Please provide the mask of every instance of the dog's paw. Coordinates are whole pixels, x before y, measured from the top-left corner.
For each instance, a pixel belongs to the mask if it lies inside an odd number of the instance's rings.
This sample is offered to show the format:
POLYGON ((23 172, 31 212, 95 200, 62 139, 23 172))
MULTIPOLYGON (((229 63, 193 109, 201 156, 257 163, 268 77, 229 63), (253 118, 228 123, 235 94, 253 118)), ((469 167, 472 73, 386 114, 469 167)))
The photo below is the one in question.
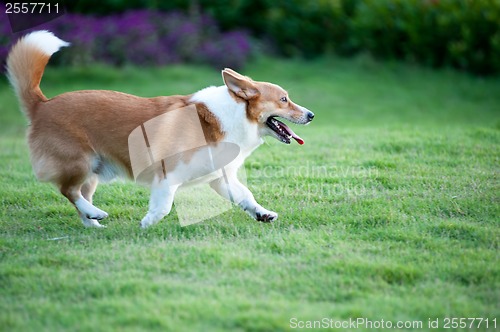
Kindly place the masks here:
POLYGON ((104 219, 108 217, 108 213, 106 213, 106 212, 96 208, 96 211, 91 211, 94 213, 88 213, 86 214, 86 218, 99 221, 104 219))
POLYGON ((140 228, 144 229, 149 227, 153 224, 151 223, 144 219, 147 219, 145 218, 142 220, 141 221, 139 225, 140 225, 140 228))
POLYGON ((267 223, 275 221, 278 217, 278 214, 274 212, 265 210, 266 211, 262 211, 256 212, 256 220, 262 222, 267 223))
POLYGON ((143 229, 147 228, 155 224, 156 223, 155 220, 151 215, 147 214, 141 221, 140 223, 140 227, 143 229))
POLYGON ((85 217, 83 218, 82 219, 83 225, 86 227, 106 228, 107 226, 100 224, 98 220, 94 219, 90 219, 90 218, 85 217))
POLYGON ((141 228, 146 228, 156 224, 167 215, 170 211, 170 207, 165 207, 165 208, 157 210, 149 210, 145 217, 141 220, 140 225, 141 228))
POLYGON ((74 202, 75 206, 79 212, 80 215, 82 219, 87 218, 85 219, 101 220, 109 216, 108 215, 105 211, 104 211, 96 207, 90 203, 85 199, 81 197, 74 202))

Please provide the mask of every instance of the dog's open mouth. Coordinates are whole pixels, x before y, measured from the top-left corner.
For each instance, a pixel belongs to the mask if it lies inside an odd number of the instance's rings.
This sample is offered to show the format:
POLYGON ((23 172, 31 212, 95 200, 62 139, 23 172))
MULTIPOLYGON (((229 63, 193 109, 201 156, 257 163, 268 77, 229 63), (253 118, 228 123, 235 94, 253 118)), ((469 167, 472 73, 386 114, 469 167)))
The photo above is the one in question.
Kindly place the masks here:
POLYGON ((301 146, 305 142, 296 134, 287 125, 280 121, 272 116, 267 119, 266 123, 269 128, 276 134, 279 140, 286 144, 291 144, 291 138, 295 139, 301 146))

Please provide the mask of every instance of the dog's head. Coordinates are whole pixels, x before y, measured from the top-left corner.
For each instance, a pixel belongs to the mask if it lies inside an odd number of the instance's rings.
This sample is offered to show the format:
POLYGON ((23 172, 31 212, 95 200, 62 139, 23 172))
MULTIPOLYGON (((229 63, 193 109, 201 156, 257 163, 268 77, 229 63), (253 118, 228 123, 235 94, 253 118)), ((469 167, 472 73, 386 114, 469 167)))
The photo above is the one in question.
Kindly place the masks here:
POLYGON ((222 72, 223 79, 230 92, 234 97, 247 103, 247 118, 251 121, 255 122, 259 125, 259 129, 262 136, 269 135, 274 137, 285 144, 290 144, 292 137, 300 144, 305 142, 286 125, 276 118, 282 118, 290 121, 296 124, 307 124, 313 120, 315 114, 307 109, 292 102, 284 89, 277 85, 264 82, 257 82, 230 69, 226 68, 222 72))

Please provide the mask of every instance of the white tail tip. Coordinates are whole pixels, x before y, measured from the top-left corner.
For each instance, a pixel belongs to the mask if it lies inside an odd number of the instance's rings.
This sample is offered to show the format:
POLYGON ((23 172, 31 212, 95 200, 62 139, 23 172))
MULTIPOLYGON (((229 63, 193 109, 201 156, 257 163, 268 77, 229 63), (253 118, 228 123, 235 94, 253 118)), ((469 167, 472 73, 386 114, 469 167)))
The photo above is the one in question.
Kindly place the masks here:
POLYGON ((29 34, 23 37, 22 42, 28 44, 30 44, 50 56, 56 52, 62 47, 65 47, 71 44, 58 38, 53 33, 46 30, 39 30, 41 31, 36 31, 29 34))

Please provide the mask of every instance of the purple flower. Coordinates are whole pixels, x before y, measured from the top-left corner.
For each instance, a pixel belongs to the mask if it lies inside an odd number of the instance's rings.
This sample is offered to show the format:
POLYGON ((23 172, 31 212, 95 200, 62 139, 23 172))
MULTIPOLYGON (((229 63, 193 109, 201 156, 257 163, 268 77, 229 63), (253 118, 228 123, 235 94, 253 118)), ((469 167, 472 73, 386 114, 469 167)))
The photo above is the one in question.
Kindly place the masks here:
POLYGON ((30 31, 46 29, 55 33, 58 37, 71 43, 71 47, 63 51, 60 57, 61 63, 66 64, 91 63, 96 61, 116 65, 122 65, 128 63, 139 65, 162 65, 179 62, 202 62, 218 67, 231 66, 237 68, 242 66, 248 59, 250 52, 250 45, 248 35, 240 31, 221 33, 215 21, 210 16, 201 14, 192 16, 176 11, 167 13, 148 10, 134 10, 119 14, 99 17, 77 14, 67 14, 52 21, 15 35, 11 33, 7 18, 0 17, 0 60, 5 62, 8 50, 15 40, 30 31))
POLYGON ((241 31, 234 31, 221 35, 216 41, 208 41, 203 44, 200 52, 199 59, 201 62, 205 62, 219 69, 226 67, 229 67, 237 69, 242 67, 248 59, 250 52, 250 45, 248 35, 241 31))

